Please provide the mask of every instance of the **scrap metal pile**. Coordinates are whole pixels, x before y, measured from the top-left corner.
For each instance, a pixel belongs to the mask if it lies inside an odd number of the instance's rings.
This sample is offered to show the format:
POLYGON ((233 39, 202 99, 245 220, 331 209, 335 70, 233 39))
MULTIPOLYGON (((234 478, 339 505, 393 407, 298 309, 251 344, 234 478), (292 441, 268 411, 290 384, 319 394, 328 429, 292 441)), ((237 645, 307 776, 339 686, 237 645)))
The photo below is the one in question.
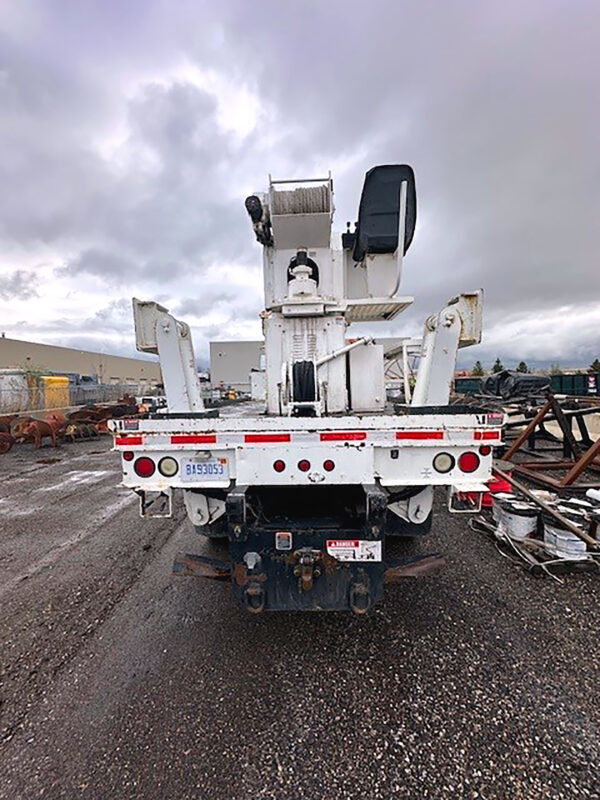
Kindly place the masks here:
POLYGON ((15 414, 0 416, 0 454, 9 452, 15 444, 33 443, 38 449, 46 442, 51 446, 56 447, 59 442, 92 438, 104 433, 108 433, 108 420, 125 416, 132 417, 138 416, 138 409, 134 398, 126 395, 116 403, 105 405, 88 405, 67 413, 55 411, 40 418, 15 414))
POLYGON ((600 413, 600 404, 593 398, 559 398, 550 394, 536 406, 530 399, 528 405, 502 406, 509 419, 505 426, 507 442, 502 457, 494 469, 495 477, 487 504, 492 516, 482 515, 472 521, 472 528, 493 535, 502 553, 517 556, 532 573, 546 572, 551 574, 600 569, 600 542, 598 534, 600 519, 600 438, 595 439, 588 424, 591 417, 600 413), (578 437, 574 432, 574 423, 577 427, 578 437))
POLYGON ((515 469, 522 477, 562 495, 585 492, 589 489, 600 489, 600 436, 595 442, 589 430, 586 418, 600 414, 600 403, 586 399, 558 401, 556 397, 551 395, 544 404, 537 408, 529 408, 523 418, 509 421, 505 427, 506 433, 518 432, 503 457, 515 463, 515 469), (547 427, 551 422, 560 432, 554 433, 547 427), (573 423, 578 427, 579 438, 574 437, 573 423), (560 457, 555 456, 558 450, 560 457))
MULTIPOLYGON (((510 469, 506 472, 498 466, 495 470, 496 479, 506 484, 511 491, 496 492, 491 495, 491 514, 483 514, 470 521, 472 529, 491 535, 497 542, 499 551, 508 557, 515 556, 533 575, 548 574, 554 578, 567 572, 600 571, 600 541, 598 537, 598 526, 600 522, 600 491, 589 489, 585 498, 572 497, 566 498, 546 490, 530 489, 515 479, 510 469)), ((498 462, 505 468, 511 467, 504 462, 498 462)))

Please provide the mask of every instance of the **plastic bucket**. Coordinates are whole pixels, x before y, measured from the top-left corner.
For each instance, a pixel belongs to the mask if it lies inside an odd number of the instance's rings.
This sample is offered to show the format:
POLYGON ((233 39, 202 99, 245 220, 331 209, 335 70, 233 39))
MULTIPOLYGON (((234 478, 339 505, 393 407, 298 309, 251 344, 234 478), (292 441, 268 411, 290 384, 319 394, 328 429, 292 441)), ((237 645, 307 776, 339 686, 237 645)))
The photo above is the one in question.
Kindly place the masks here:
POLYGON ((512 489, 511 485, 507 480, 499 478, 496 474, 492 472, 492 476, 488 482, 487 481, 488 491, 482 496, 482 507, 493 507, 493 496, 499 493, 511 493, 512 489))

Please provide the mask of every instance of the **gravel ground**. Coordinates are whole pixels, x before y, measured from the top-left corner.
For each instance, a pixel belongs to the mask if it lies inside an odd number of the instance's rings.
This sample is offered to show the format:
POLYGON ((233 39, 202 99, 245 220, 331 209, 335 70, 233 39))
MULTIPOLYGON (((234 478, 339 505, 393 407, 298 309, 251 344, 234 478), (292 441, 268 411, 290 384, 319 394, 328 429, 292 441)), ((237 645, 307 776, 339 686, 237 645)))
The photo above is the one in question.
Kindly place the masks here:
POLYGON ((592 575, 568 576, 563 585, 529 576, 498 555, 492 542, 468 530, 465 516, 449 516, 440 502, 432 535, 416 547, 445 552, 449 564, 440 575, 389 587, 384 604, 369 619, 343 614, 275 614, 253 617, 236 606, 224 585, 169 577, 173 554, 180 548, 208 552, 212 546, 193 536, 179 511, 176 520, 139 521, 134 496, 117 487, 119 468, 106 439, 40 451, 24 445, 0 459, 0 683, 0 798, 119 798, 336 798, 600 798, 600 706, 597 683, 600 578, 592 575))

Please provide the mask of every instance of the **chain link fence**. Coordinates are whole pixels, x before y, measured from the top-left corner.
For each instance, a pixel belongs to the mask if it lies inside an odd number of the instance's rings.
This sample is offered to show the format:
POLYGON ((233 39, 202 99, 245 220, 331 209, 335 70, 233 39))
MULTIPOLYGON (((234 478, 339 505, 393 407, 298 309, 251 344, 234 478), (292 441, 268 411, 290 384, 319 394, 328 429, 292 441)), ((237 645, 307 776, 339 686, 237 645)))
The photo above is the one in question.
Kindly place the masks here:
POLYGON ((126 395, 150 397, 161 393, 157 387, 130 383, 104 384, 89 381, 78 383, 56 376, 46 376, 42 379, 26 376, 22 374, 0 375, 0 415, 16 414, 85 405, 115 402, 126 395))

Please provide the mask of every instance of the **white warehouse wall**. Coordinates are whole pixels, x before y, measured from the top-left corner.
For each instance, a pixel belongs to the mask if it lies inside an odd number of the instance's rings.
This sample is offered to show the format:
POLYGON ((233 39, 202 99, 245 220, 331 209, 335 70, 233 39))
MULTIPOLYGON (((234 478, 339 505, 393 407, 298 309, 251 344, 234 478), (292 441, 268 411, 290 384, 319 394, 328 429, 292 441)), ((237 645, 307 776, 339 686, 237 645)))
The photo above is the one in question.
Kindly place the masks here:
POLYGON ((250 373, 252 369, 259 369, 261 365, 261 355, 264 350, 264 341, 212 341, 210 345, 210 362, 211 384, 213 388, 218 388, 221 384, 225 387, 231 387, 240 391, 250 392, 250 373))

